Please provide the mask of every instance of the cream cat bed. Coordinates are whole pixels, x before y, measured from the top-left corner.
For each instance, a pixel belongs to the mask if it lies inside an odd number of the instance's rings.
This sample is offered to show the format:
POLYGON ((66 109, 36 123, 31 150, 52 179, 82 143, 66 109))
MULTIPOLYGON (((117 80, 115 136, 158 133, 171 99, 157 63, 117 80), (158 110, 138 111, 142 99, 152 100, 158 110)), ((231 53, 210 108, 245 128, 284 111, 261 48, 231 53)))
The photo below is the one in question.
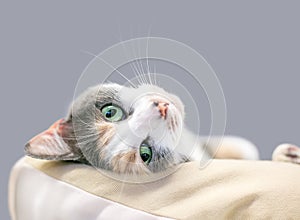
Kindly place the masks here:
POLYGON ((56 162, 45 161, 24 157, 12 169, 9 185, 9 204, 12 220, 53 220, 60 219, 64 220, 137 219, 228 219, 300 219, 300 169, 299 165, 284 163, 265 161, 213 160, 205 169, 200 169, 197 162, 184 163, 175 173, 155 182, 139 184, 125 183, 115 180, 104 175, 92 167, 78 163, 56 162))

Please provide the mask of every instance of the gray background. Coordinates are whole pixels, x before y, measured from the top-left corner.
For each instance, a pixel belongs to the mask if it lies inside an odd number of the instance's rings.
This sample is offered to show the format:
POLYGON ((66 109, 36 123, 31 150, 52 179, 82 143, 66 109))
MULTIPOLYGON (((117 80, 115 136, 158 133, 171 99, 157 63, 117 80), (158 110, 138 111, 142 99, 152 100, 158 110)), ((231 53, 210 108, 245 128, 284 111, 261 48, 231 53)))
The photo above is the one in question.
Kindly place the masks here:
POLYGON ((10 169, 17 159, 22 156, 24 143, 34 135, 46 128, 57 119, 64 116, 72 97, 75 85, 81 73, 92 57, 81 51, 97 53, 122 40, 148 35, 150 28, 152 36, 167 37, 186 43, 202 54, 217 74, 222 84, 227 102, 228 117, 226 134, 232 134, 245 137, 257 144, 263 159, 269 159, 273 148, 281 142, 292 142, 300 145, 299 126, 299 80, 300 32, 299 28, 300 14, 298 1, 273 1, 188 1, 175 2, 171 1, 140 1, 98 2, 84 1, 80 3, 72 1, 49 1, 45 3, 38 1, 0 1, 0 58, 1 131, 1 202, 0 219, 9 219, 7 209, 7 182, 10 169))

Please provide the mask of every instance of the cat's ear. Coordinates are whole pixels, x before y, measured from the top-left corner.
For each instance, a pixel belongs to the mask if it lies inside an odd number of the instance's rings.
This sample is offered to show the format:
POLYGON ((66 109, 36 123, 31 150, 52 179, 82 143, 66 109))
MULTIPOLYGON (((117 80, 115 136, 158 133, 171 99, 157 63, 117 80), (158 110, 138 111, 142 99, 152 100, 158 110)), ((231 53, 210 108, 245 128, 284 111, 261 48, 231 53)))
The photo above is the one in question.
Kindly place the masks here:
POLYGON ((40 159, 59 160, 79 160, 82 156, 81 152, 76 146, 76 140, 73 129, 71 121, 67 121, 63 119, 57 121, 50 127, 45 131, 39 134, 33 138, 26 144, 25 149, 26 154, 29 156, 40 159))

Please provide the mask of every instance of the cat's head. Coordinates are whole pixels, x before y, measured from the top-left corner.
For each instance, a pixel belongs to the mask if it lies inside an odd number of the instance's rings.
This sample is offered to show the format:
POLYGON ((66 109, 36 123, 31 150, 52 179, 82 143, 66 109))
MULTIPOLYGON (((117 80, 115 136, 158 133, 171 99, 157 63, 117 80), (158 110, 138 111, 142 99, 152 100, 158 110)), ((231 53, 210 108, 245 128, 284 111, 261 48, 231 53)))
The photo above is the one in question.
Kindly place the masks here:
POLYGON ((163 170, 187 160, 187 157, 182 154, 178 148, 184 126, 184 107, 179 98, 154 85, 142 85, 137 88, 126 87, 115 84, 104 84, 90 88, 75 100, 70 109, 69 115, 66 119, 62 119, 53 124, 49 129, 30 140, 27 144, 25 148, 27 155, 37 158, 55 160, 75 160, 87 162, 96 167, 114 171, 120 173, 142 173, 155 172, 163 170))

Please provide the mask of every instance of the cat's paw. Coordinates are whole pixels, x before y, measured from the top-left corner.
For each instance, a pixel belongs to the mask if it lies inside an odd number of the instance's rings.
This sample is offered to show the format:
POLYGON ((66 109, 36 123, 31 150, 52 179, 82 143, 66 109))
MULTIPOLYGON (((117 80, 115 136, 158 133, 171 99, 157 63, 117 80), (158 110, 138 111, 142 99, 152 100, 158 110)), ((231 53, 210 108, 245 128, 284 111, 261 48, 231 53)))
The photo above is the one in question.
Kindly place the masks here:
POLYGON ((300 148, 294 145, 290 144, 281 144, 275 149, 272 156, 272 160, 275 161, 289 162, 293 163, 300 164, 300 148))

